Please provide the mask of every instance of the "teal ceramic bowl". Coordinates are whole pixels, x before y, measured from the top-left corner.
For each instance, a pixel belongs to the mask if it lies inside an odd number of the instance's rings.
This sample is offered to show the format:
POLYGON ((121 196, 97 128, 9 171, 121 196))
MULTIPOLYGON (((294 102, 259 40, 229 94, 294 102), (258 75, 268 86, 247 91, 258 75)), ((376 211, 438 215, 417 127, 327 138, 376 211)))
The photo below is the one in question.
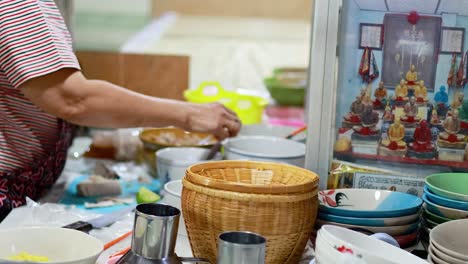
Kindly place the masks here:
POLYGON ((468 173, 443 173, 439 174, 436 174, 429 176, 424 180, 428 188, 432 193, 442 197, 455 200, 468 202, 468 173))
POLYGON ((439 205, 438 205, 434 203, 428 199, 426 194, 423 194, 423 199, 425 203, 427 211, 428 211, 439 216, 445 217, 446 218, 456 220, 454 219, 459 219, 468 218, 468 211, 450 208, 439 205))
POLYGON ((297 86, 299 87, 288 86, 281 83, 273 77, 271 78, 265 78, 264 83, 269 92, 271 96, 276 102, 277 104, 287 106, 300 106, 304 105, 305 93, 305 86, 297 86))
POLYGON ((432 193, 426 185, 424 188, 424 193, 427 195, 428 199, 437 204, 440 205, 451 208, 463 210, 467 210, 468 212, 468 202, 460 201, 451 199, 436 195, 437 194, 432 193))
POLYGON ((351 217, 341 216, 319 212, 318 218, 329 221, 346 224, 365 226, 393 226, 410 224, 418 221, 420 215, 419 212, 415 214, 405 216, 397 217, 384 218, 356 217, 351 217))

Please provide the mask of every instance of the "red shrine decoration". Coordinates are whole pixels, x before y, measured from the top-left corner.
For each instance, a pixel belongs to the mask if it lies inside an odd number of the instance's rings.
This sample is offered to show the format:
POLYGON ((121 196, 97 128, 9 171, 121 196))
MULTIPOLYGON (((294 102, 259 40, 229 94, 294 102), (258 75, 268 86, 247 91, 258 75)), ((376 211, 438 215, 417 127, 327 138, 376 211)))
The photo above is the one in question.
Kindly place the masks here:
POLYGON ((408 22, 413 25, 416 25, 418 22, 420 18, 420 16, 417 11, 414 11, 410 12, 407 18, 408 22))

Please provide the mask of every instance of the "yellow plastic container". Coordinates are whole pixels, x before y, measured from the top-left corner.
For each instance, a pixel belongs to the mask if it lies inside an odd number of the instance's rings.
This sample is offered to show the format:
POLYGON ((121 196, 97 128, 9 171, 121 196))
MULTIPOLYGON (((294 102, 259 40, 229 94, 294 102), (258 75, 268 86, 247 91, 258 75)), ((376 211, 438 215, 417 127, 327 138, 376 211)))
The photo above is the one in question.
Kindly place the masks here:
POLYGON ((200 86, 196 89, 188 90, 184 91, 184 96, 187 101, 195 103, 210 103, 217 102, 221 103, 236 113, 239 117, 244 125, 261 123, 264 110, 268 102, 262 97, 240 94, 235 92, 227 91, 217 82, 202 82, 200 86))

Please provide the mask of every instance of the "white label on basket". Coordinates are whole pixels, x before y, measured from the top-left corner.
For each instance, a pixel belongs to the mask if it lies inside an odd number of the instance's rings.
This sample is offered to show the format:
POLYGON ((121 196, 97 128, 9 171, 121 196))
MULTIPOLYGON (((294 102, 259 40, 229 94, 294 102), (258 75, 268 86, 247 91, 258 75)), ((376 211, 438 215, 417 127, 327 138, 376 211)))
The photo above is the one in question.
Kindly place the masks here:
POLYGON ((270 170, 252 170, 251 175, 251 183, 254 184, 270 184, 272 180, 274 172, 270 170))
POLYGON ((353 188, 377 189, 384 190, 389 190, 408 193, 418 196, 422 196, 424 184, 425 184, 424 179, 415 177, 404 177, 395 175, 360 172, 356 172, 353 179, 353 188))

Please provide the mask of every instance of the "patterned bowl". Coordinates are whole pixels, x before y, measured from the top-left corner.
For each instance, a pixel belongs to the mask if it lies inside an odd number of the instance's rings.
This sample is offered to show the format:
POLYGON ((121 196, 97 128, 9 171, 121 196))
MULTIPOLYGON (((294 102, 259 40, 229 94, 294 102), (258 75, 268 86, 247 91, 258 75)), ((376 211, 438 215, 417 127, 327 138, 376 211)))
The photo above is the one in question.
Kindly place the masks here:
POLYGON ((361 218, 365 217, 378 218, 384 218, 397 217, 415 214, 419 211, 423 201, 418 197, 405 193, 379 190, 369 189, 334 189, 332 190, 326 190, 319 192, 320 210, 325 213, 339 216, 356 217, 361 218))
MULTIPOLYGON (((426 261, 411 254, 402 249, 396 247, 387 243, 360 233, 348 229, 335 226, 325 225, 319 232, 319 236, 323 236, 323 241, 330 244, 332 249, 339 250, 346 253, 352 254, 364 260, 368 263, 377 263, 381 264, 386 263, 405 263, 418 264, 427 263, 426 261)), ((333 264, 337 262, 329 262, 333 264)), ((322 243, 320 240, 318 244, 322 243)))
POLYGON ((426 209, 427 205, 425 205, 423 211, 423 218, 427 220, 430 220, 438 224, 444 223, 450 221, 452 220, 444 217, 442 217, 437 215, 431 212, 430 212, 426 209))

